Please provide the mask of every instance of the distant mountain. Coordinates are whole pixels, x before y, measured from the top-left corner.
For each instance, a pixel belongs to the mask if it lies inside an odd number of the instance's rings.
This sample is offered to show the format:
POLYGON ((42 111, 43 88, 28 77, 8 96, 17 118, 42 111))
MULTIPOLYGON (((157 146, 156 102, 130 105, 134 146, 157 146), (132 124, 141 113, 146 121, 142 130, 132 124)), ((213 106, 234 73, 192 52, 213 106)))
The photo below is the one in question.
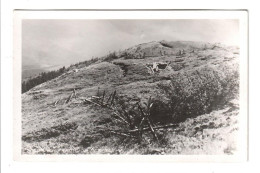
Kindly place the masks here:
POLYGON ((60 68, 64 66, 60 65, 48 66, 32 65, 24 65, 22 68, 22 81, 25 81, 31 78, 33 78, 39 75, 40 73, 45 72, 46 72, 59 69, 60 68))
POLYGON ((44 69, 42 69, 38 67, 39 68, 34 68, 36 67, 32 68, 24 67, 22 70, 22 79, 23 81, 36 76, 40 74, 41 73, 47 71, 44 69))

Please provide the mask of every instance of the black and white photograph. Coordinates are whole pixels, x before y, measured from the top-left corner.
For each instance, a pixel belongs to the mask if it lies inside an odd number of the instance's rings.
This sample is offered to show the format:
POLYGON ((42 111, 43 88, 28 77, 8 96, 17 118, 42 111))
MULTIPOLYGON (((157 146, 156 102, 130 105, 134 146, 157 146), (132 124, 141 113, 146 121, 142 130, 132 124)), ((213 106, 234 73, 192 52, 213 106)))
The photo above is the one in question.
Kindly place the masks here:
POLYGON ((196 18, 196 14, 179 17, 142 17, 124 17, 123 12, 117 11, 115 16, 122 16, 117 18, 112 17, 80 18, 36 18, 21 18, 20 23, 20 57, 19 64, 21 69, 17 89, 21 103, 20 114, 16 120, 21 124, 17 128, 19 132, 15 133, 18 140, 18 151, 22 156, 31 155, 51 156, 56 155, 121 155, 156 156, 160 155, 173 156, 235 156, 242 153, 246 160, 247 140, 247 99, 247 71, 245 71, 247 64, 241 62, 247 62, 246 43, 242 43, 247 33, 240 27, 246 25, 240 17, 226 16, 224 11, 220 17, 205 16, 196 18))

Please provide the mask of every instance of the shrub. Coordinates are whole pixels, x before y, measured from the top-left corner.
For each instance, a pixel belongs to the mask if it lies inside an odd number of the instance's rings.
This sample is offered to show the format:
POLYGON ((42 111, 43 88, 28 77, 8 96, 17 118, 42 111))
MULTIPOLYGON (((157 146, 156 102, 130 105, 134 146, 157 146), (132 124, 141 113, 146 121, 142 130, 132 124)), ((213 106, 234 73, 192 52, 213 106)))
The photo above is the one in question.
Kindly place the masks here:
POLYGON ((157 123, 158 122, 165 124, 165 123, 169 123, 170 120, 171 122, 171 114, 169 105, 165 102, 164 102, 160 99, 153 99, 153 105, 150 110, 150 116, 153 121, 157 123))
POLYGON ((125 58, 123 59, 135 59, 135 56, 133 54, 126 52, 125 52, 120 56, 123 57, 125 58))
POLYGON ((104 61, 110 62, 111 61, 115 59, 118 59, 119 58, 114 51, 113 53, 109 53, 104 59, 104 61))
POLYGON ((213 110, 225 105, 229 100, 233 99, 237 95, 239 86, 239 75, 237 71, 229 72, 222 74, 219 72, 212 69, 205 69, 200 71, 195 71, 188 75, 188 74, 179 73, 173 76, 172 80, 170 85, 157 84, 158 86, 163 92, 169 100, 166 104, 164 112, 166 119, 170 119, 171 121, 178 122, 185 120, 187 118, 194 117, 203 114, 208 113, 213 110))
POLYGON ((184 68, 185 68, 185 64, 181 63, 173 63, 175 64, 171 64, 171 66, 174 71, 178 71, 184 68))

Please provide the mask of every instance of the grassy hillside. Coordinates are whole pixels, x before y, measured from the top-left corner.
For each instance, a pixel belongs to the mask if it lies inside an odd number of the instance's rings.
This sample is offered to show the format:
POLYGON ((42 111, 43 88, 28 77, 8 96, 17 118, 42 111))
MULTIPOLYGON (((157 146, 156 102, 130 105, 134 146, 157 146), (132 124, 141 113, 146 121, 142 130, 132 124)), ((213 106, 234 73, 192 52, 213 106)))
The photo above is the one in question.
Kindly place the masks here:
POLYGON ((229 47, 219 44, 215 44, 191 42, 170 42, 162 41, 141 44, 122 51, 113 53, 101 58, 76 64, 66 69, 65 73, 58 77, 37 86, 22 95, 22 154, 29 154, 231 154, 236 151, 236 145, 235 136, 238 130, 237 116, 239 112, 238 98, 239 78, 239 49, 235 47, 229 47), (151 68, 155 62, 167 65, 161 69, 155 70, 151 68), (155 129, 149 131, 149 121, 155 129), (147 122, 142 121, 144 116, 148 116, 147 122))

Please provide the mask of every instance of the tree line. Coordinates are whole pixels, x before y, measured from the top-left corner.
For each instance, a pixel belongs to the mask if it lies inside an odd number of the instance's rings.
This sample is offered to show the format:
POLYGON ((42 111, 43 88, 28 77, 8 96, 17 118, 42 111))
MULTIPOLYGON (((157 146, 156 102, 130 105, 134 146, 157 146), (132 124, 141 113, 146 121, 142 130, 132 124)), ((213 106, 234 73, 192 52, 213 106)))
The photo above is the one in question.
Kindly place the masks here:
POLYGON ((66 67, 62 67, 62 68, 48 72, 44 72, 40 73, 41 74, 36 77, 32 78, 26 81, 22 82, 22 93, 23 93, 38 85, 55 78, 59 76, 64 73, 66 69, 64 68, 66 67))

